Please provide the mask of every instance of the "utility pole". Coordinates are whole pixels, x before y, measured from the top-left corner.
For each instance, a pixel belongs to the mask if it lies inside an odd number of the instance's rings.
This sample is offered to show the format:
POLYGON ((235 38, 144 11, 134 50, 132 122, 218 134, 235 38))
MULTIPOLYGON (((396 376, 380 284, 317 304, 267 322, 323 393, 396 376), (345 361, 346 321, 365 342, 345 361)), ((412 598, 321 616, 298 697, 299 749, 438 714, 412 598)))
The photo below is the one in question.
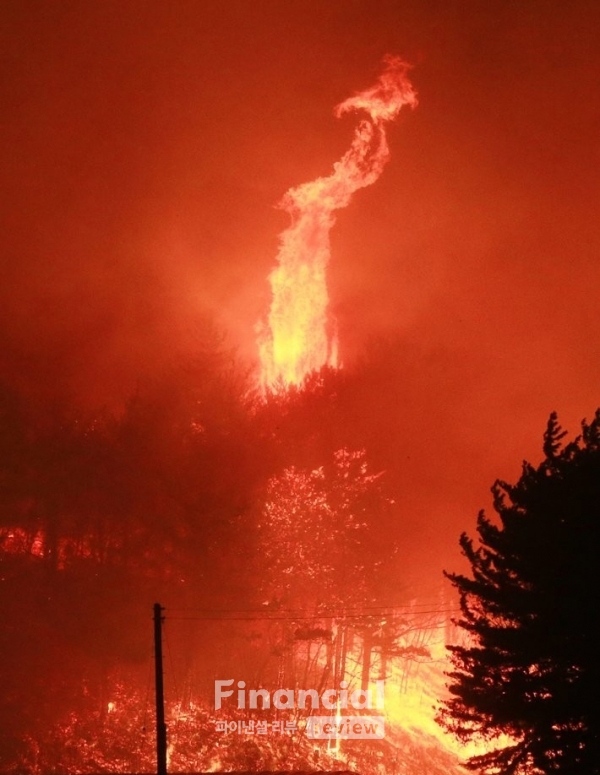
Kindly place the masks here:
POLYGON ((165 610, 158 602, 154 606, 154 637, 155 659, 155 680, 156 702, 156 739, 157 761, 157 775, 167 775, 167 730, 165 721, 164 702, 163 669, 162 644, 162 622, 165 620, 161 613, 165 610))

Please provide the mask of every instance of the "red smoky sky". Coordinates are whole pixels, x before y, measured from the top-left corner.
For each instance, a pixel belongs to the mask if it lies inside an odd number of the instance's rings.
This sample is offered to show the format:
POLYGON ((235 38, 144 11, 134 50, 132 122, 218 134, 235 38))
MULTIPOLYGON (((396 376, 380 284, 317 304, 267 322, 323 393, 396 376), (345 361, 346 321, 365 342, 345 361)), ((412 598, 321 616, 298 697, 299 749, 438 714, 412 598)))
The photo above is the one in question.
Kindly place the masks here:
POLYGON ((334 105, 374 82, 386 53, 398 54, 414 64, 411 77, 419 96, 419 108, 404 111, 389 132, 391 160, 377 184, 357 194, 334 226, 329 280, 333 310, 339 321, 342 358, 349 364, 366 353, 374 340, 394 338, 405 352, 370 412, 390 414, 390 448, 416 489, 406 502, 425 520, 460 511, 463 522, 489 500, 487 489, 496 476, 516 477, 522 457, 538 460, 541 435, 549 412, 555 408, 571 432, 600 405, 599 265, 600 7, 596 2, 484 2, 360 0, 49 1, 5 0, 1 6, 2 243, 0 325, 1 376, 26 391, 69 396, 89 406, 120 404, 141 377, 163 367, 175 351, 193 355, 205 315, 215 316, 245 360, 256 360, 255 325, 271 301, 266 277, 275 262, 278 234, 288 225, 285 214, 273 207, 289 187, 328 173, 349 144, 356 117, 333 118, 334 105))

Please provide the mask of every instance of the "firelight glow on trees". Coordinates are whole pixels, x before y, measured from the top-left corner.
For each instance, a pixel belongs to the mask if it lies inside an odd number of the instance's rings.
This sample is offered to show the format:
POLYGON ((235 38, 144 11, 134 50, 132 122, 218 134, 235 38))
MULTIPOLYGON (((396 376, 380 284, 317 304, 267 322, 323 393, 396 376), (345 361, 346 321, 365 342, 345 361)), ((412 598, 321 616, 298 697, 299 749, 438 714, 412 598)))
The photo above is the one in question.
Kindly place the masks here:
POLYGON ((266 323, 260 325, 259 346, 262 388, 271 389, 302 383, 306 375, 325 366, 338 367, 337 336, 328 314, 328 298, 326 271, 330 256, 329 232, 334 222, 334 211, 347 206, 354 192, 375 182, 380 175, 390 156, 385 130, 385 122, 394 121, 404 104, 415 108, 417 101, 416 94, 407 76, 408 66, 400 57, 390 56, 385 59, 386 67, 374 86, 346 100, 334 109, 337 117, 353 111, 363 111, 368 115, 357 124, 350 148, 334 166, 331 174, 287 190, 279 206, 290 214, 292 224, 281 235, 276 267, 269 276, 272 293, 272 301, 266 323))

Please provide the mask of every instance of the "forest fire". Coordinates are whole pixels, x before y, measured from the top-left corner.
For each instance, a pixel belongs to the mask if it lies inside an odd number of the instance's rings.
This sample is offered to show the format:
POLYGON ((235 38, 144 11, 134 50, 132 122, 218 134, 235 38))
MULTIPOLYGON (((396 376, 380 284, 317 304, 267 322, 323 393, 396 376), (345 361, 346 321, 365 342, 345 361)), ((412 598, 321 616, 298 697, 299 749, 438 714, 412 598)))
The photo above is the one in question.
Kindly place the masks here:
MULTIPOLYGON (((433 706, 444 693, 445 641, 449 612, 441 598, 426 605, 414 598, 399 605, 380 605, 397 573, 398 540, 388 534, 386 518, 395 505, 383 482, 384 471, 372 471, 367 450, 341 446, 315 467, 287 466, 260 484, 249 479, 247 497, 259 498, 245 516, 247 530, 252 530, 255 543, 245 569, 247 589, 265 600, 266 610, 248 618, 254 631, 245 626, 208 635, 218 652, 232 651, 221 668, 226 676, 236 663, 246 667, 241 680, 216 680, 213 706, 198 684, 189 678, 189 696, 168 698, 169 736, 162 749, 172 771, 262 767, 276 752, 282 768, 310 768, 316 760, 345 763, 368 775, 400 761, 419 774, 422 751, 428 751, 430 773, 451 771, 456 763, 454 749, 434 720, 433 706), (377 746, 377 764, 370 763, 360 743, 366 739, 377 746), (261 564, 260 580, 249 582, 254 563, 261 564), (253 524, 252 508, 261 511, 260 524, 253 524), (249 740, 254 744, 252 765, 247 760, 249 740), (222 703, 235 693, 238 702, 222 703)), ((387 57, 385 69, 373 87, 346 100, 335 108, 336 117, 357 111, 367 113, 356 128, 350 149, 334 166, 332 174, 288 190, 280 206, 291 215, 292 225, 282 235, 277 267, 270 276, 273 301, 260 343, 261 381, 274 410, 278 427, 286 415, 277 401, 286 401, 286 387, 298 385, 294 401, 312 401, 306 378, 324 366, 339 367, 333 321, 329 318, 326 270, 330 258, 329 237, 335 211, 348 205, 354 192, 377 181, 389 157, 386 128, 404 106, 416 106, 416 94, 407 76, 408 65, 397 57, 387 57)), ((155 462, 147 457, 150 400, 147 408, 132 403, 119 424, 63 425, 45 442, 53 453, 59 448, 70 462, 87 460, 94 478, 85 473, 81 481, 94 482, 94 489, 63 489, 63 499, 45 522, 32 507, 32 531, 17 526, 0 533, 0 552, 17 563, 25 555, 50 568, 59 587, 64 577, 92 572, 96 564, 106 569, 96 574, 89 590, 102 600, 114 557, 125 554, 134 574, 138 564, 126 547, 133 536, 141 536, 140 547, 154 534, 155 526, 132 523, 126 539, 118 527, 99 518, 97 538, 85 523, 61 517, 88 507, 94 516, 120 508, 104 499, 116 477, 131 503, 147 504, 148 493, 137 493, 136 484, 153 479, 155 462), (125 459, 136 468, 122 480, 125 459)), ((43 744, 50 751, 56 741, 69 750, 59 761, 64 766, 111 767, 115 772, 151 766, 152 750, 146 743, 146 714, 139 688, 125 688, 118 677, 110 679, 104 661, 100 668, 98 704, 69 711, 43 744)), ((180 471, 194 471, 199 461, 214 454, 209 439, 222 433, 235 448, 237 439, 198 413, 197 386, 193 385, 191 404, 163 438, 151 439, 149 448, 170 447, 178 466, 171 471, 176 491, 183 486, 180 471)), ((195 554, 170 546, 176 558, 168 569, 162 560, 146 574, 188 582, 195 554)), ((215 569, 216 575, 227 582, 241 537, 236 531, 238 505, 229 503, 232 550, 215 569)), ((176 521, 171 510, 170 523, 186 544, 194 532, 186 506, 176 521)), ((263 436, 262 422, 271 408, 268 399, 258 408, 247 407, 257 440, 263 436)), ((197 640, 178 643, 187 667, 196 660, 197 640)), ((18 764, 39 772, 38 753, 22 752, 18 764)), ((167 393, 165 416, 172 412, 177 391, 167 393)), ((214 479, 222 478, 219 452, 214 457, 214 479)), ((217 618, 225 627, 231 616, 217 609, 217 618)), ((222 662, 220 654, 212 656, 213 670, 222 662)), ((286 436, 279 427, 275 445, 286 436)))
POLYGON ((279 206, 291 215, 291 225, 281 234, 277 266, 269 276, 272 292, 272 300, 267 325, 262 327, 259 339, 262 386, 270 389, 293 384, 300 385, 308 374, 325 366, 338 367, 338 345, 334 322, 329 317, 326 271, 330 258, 329 232, 334 223, 334 212, 347 206, 354 192, 376 182, 389 158, 389 150, 384 125, 395 119, 403 106, 416 107, 416 94, 407 76, 409 66, 399 57, 386 57, 386 67, 374 86, 342 102, 334 109, 337 117, 356 111, 364 112, 369 116, 358 123, 350 149, 335 165, 332 173, 288 190, 279 206))
MULTIPOLYGON (((335 769, 341 761, 368 775, 401 762, 408 772, 421 775, 420 757, 428 756, 428 773, 454 772, 456 748, 434 721, 434 705, 444 694, 445 645, 451 606, 441 593, 428 601, 414 598, 393 606, 380 604, 396 568, 397 546, 386 534, 382 518, 393 505, 385 490, 383 473, 372 471, 365 451, 341 448, 329 464, 312 471, 291 467, 268 482, 253 560, 261 566, 259 582, 248 582, 253 593, 265 601, 262 607, 236 613, 224 609, 191 615, 192 629, 184 630, 191 614, 167 610, 165 628, 168 633, 167 710, 169 771, 260 769, 277 756, 278 768, 312 768, 315 758, 335 769), (199 660, 201 673, 232 674, 234 666, 240 680, 220 679, 206 692, 192 667, 199 660), (376 763, 371 762, 363 740, 376 744, 376 763), (217 651, 208 659, 199 655, 208 644, 217 651), (340 732, 333 740, 327 730, 331 724, 340 732)), ((23 744, 14 767, 40 774, 54 765, 90 771, 106 768, 119 773, 151 768, 154 755, 150 731, 154 722, 147 687, 117 661, 100 667, 101 691, 86 688, 48 729, 23 744)), ((6 562, 34 561, 40 574, 52 567, 52 584, 60 591, 71 577, 94 578, 87 591, 104 599, 114 569, 89 552, 88 540, 76 539, 65 526, 56 555, 44 551, 38 532, 31 539, 23 528, 4 532, 0 545, 6 562)), ((230 573, 221 568, 221 584, 230 573)), ((99 609, 96 617, 113 616, 99 609)), ((122 617, 118 628, 129 630, 122 617)), ((250 581, 252 565, 244 571, 250 581)))
POLYGON ((600 381, 600 232, 597 227, 600 3, 470 3, 205 0, 201 2, 37 3, 0 2, 3 175, 0 345, 0 775, 86 774, 170 772, 339 772, 369 775, 532 775, 600 775, 597 644, 592 613, 600 608, 600 409, 594 417, 600 381))

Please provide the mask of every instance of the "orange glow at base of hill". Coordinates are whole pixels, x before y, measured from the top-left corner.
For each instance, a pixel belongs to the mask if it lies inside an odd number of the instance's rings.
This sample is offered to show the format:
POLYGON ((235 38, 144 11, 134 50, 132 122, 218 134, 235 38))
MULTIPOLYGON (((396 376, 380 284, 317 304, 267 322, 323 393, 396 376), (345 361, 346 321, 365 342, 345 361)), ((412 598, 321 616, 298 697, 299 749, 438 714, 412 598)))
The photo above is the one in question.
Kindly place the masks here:
POLYGON ((387 57, 385 69, 373 87, 346 100, 335 108, 337 118, 352 111, 364 111, 367 115, 357 125, 350 148, 334 166, 332 173, 288 190, 279 206, 290 214, 291 224, 281 235, 276 267, 269 276, 272 293, 272 302, 266 323, 261 324, 259 334, 259 350, 261 365, 261 382, 264 388, 272 389, 302 383, 306 375, 325 366, 338 367, 337 336, 334 323, 328 313, 329 300, 326 279, 326 270, 330 257, 329 232, 334 223, 334 212, 348 205, 354 192, 375 182, 389 159, 389 150, 385 132, 385 123, 394 120, 404 105, 417 106, 416 94, 407 76, 408 65, 398 57, 387 57))
POLYGON ((386 717, 391 729, 400 729, 411 736, 416 744, 422 745, 424 750, 437 746, 455 758, 455 766, 472 756, 484 753, 487 748, 480 742, 460 742, 436 722, 436 714, 442 700, 448 698, 447 673, 452 667, 446 648, 448 634, 452 630, 454 640, 457 636, 456 628, 447 620, 414 632, 415 642, 425 643, 430 656, 426 659, 398 661, 390 667, 388 678, 389 689, 386 693, 386 717))

